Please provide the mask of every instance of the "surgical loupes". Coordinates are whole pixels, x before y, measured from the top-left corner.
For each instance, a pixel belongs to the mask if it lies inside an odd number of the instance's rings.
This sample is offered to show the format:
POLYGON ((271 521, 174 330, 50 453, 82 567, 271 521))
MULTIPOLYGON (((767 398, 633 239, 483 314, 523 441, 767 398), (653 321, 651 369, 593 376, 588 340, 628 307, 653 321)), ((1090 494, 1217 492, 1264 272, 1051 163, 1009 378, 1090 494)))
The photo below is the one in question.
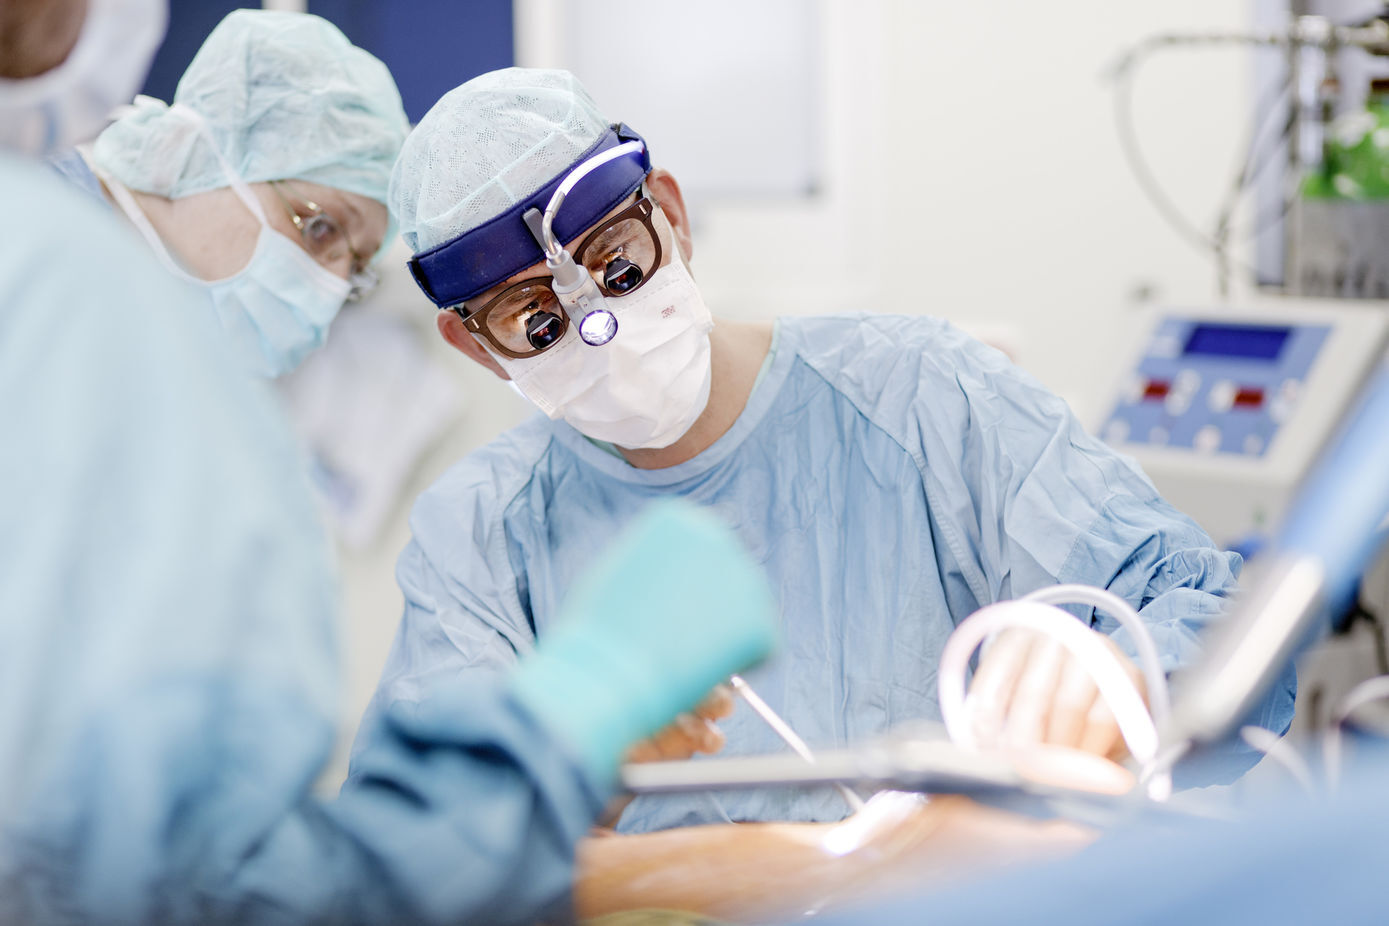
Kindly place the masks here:
POLYGON ((552 290, 571 319, 577 319, 580 337, 587 345, 600 346, 610 342, 617 333, 618 325, 616 318, 604 305, 604 297, 587 269, 578 265, 554 235, 553 224, 556 214, 568 194, 580 180, 599 167, 619 157, 642 149, 643 142, 630 141, 596 155, 574 169, 555 191, 542 215, 538 209, 529 209, 523 215, 524 222, 544 251, 546 264, 553 278, 552 290))

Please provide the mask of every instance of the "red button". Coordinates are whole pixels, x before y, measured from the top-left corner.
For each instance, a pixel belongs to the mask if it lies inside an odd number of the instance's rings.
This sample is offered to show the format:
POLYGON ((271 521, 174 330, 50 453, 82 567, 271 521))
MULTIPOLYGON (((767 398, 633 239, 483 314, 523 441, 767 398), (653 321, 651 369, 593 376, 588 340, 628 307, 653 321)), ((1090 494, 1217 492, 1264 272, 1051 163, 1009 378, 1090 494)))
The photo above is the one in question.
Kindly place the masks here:
POLYGON ((1171 389, 1171 384, 1166 381, 1151 380, 1145 385, 1142 397, 1143 401, 1155 401, 1165 399, 1171 389))
POLYGON ((1241 387, 1236 393, 1232 401, 1233 408, 1258 408, 1262 406, 1265 396, 1264 389, 1257 387, 1241 387))

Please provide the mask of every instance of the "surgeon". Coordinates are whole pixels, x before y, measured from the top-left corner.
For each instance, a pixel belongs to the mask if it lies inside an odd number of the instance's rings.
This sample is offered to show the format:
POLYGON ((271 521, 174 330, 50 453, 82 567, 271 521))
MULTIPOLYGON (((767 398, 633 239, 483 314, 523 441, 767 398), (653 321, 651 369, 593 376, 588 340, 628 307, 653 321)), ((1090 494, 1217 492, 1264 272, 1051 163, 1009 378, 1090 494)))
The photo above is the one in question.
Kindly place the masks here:
MULTIPOLYGON (((1186 662, 1235 587, 1239 557, 1216 550, 1205 533, 1163 500, 1136 466, 1085 433, 1063 402, 989 348, 933 318, 879 314, 741 322, 713 317, 692 274, 692 230, 679 185, 635 130, 607 117, 571 73, 507 68, 475 78, 442 97, 407 138, 391 180, 390 204, 413 255, 410 266, 446 342, 528 398, 541 413, 463 459, 418 499, 396 575, 407 603, 373 706, 386 711, 425 679, 503 670, 551 631, 561 603, 589 566, 593 547, 614 536, 653 497, 679 497, 704 507, 733 528, 771 575, 788 647, 748 681, 815 748, 843 747, 903 721, 939 718, 935 675, 943 643, 957 622, 979 607, 1061 581, 1104 586, 1140 609, 1170 670, 1186 662)), ((981 735, 994 744, 1052 743, 1117 757, 1123 753, 1114 719, 1090 682, 1057 648, 1017 636, 985 652, 972 694, 981 735)), ((837 793, 766 791, 640 798, 624 813, 618 829, 632 833, 716 821, 840 819, 847 809, 837 793)), ((777 752, 784 746, 751 712, 739 711, 725 723, 729 755, 777 752)), ((1292 676, 1251 720, 1282 732, 1292 716, 1292 676)), ((1133 644, 1108 616, 1086 611, 1082 619, 1132 658, 1133 644)), ((1229 781, 1254 759, 1234 745, 1206 778, 1229 781)), ((813 277, 815 261, 847 258, 808 254, 802 271, 813 277)))
POLYGON ((146 97, 99 135, 94 145, 58 158, 57 165, 73 182, 107 199, 136 228, 168 272, 192 283, 223 325, 230 348, 250 371, 267 377, 288 373, 325 341, 330 324, 345 301, 358 299, 376 284, 375 262, 392 236, 385 201, 389 172, 409 127, 396 86, 386 67, 324 19, 300 13, 236 9, 212 31, 179 82, 171 105, 146 97))
POLYGON ((714 682, 765 654, 772 637, 766 582, 725 529, 687 506, 655 505, 618 547, 595 545, 585 586, 574 588, 563 623, 508 676, 422 682, 417 700, 377 716, 376 748, 359 756, 360 778, 333 801, 315 798, 312 787, 330 754, 337 706, 336 605, 327 552, 289 435, 272 402, 235 364, 210 313, 188 310, 196 289, 168 274, 112 212, 63 182, 37 157, 92 136, 111 104, 133 93, 162 34, 166 8, 153 0, 0 0, 0 199, 9 218, 0 235, 0 667, 0 923, 509 923, 565 911, 574 847, 613 791, 616 765, 626 749, 696 702, 714 682))

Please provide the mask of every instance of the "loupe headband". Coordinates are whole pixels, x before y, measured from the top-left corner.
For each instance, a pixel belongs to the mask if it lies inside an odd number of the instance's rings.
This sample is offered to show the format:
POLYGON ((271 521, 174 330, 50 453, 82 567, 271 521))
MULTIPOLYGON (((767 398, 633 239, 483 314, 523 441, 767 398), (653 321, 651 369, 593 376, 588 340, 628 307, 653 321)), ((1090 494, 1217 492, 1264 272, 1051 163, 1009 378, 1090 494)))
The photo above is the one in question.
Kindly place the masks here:
MULTIPOLYGON (((412 257, 408 262, 409 271, 424 294, 439 308, 453 307, 480 294, 522 270, 544 260, 545 255, 521 217, 532 207, 544 211, 552 196, 575 166, 624 142, 645 140, 622 123, 609 129, 597 142, 550 182, 489 221, 412 257)), ((609 213, 639 188, 652 166, 644 142, 642 150, 624 155, 602 166, 571 191, 554 222, 554 234, 560 242, 570 241, 609 213)))

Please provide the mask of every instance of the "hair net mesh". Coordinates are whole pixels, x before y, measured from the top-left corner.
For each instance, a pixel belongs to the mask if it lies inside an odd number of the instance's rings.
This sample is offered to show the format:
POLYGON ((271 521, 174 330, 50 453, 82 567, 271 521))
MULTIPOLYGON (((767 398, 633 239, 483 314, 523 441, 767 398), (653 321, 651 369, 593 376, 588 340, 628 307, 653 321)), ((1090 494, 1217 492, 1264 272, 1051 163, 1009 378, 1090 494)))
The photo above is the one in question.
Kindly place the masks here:
POLYGON ((427 250, 499 215, 570 168, 610 126, 575 76, 563 70, 508 68, 483 74, 450 91, 431 108, 406 140, 391 178, 389 204, 408 246, 415 252, 427 250))
MULTIPOLYGON (((173 101, 200 114, 221 152, 248 183, 299 178, 385 202, 391 168, 409 127, 399 93, 387 68, 369 53, 352 45, 334 25, 312 14, 238 9, 227 16, 209 35, 178 84, 173 101)), ((194 124, 160 102, 142 100, 135 110, 112 124, 98 137, 94 152, 97 163, 130 188, 174 199, 227 186, 229 181, 194 124)))

